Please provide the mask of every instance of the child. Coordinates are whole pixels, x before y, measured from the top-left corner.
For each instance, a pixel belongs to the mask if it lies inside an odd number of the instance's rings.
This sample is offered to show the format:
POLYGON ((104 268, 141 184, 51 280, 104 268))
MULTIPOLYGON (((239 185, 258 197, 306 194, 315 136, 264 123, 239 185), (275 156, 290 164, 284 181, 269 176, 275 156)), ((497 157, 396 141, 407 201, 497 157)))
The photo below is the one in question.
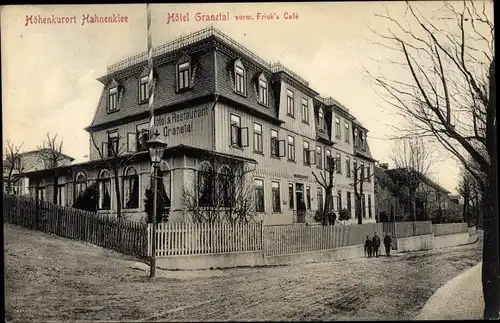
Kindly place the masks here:
POLYGON ((368 235, 366 238, 366 239, 364 247, 365 251, 365 255, 369 258, 371 258, 372 254, 372 242, 368 235))

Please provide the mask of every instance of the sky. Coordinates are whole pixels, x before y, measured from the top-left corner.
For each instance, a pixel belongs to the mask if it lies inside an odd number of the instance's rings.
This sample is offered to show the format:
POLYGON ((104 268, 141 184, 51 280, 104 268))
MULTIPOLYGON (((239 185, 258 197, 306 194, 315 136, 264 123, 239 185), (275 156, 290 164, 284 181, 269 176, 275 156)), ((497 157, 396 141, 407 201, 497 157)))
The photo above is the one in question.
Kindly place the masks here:
MULTIPOLYGON (((130 56, 146 51, 146 4, 128 4, 124 5, 65 5, 9 6, 1 8, 2 112, 4 147, 7 139, 16 145, 23 144, 23 151, 35 149, 40 145, 48 132, 63 140, 63 151, 78 162, 87 160, 90 145, 88 133, 83 130, 92 120, 103 86, 97 79, 105 74, 108 66, 130 56), (127 22, 111 24, 82 24, 84 15, 108 16, 113 14, 127 17, 127 22), (75 23, 59 24, 27 24, 27 17, 31 22, 51 16, 76 17, 75 23)), ((369 130, 368 140, 374 159, 391 164, 390 157, 393 142, 387 138, 396 135, 390 126, 402 122, 377 94, 363 72, 364 68, 378 69, 373 59, 384 60, 394 55, 386 50, 372 45, 375 36, 371 30, 386 30, 386 25, 373 14, 385 12, 386 6, 393 15, 404 13, 404 2, 332 2, 328 3, 311 3, 201 4, 151 4, 153 45, 157 46, 205 27, 211 24, 268 62, 280 62, 309 82, 310 86, 322 95, 337 98, 369 130), (196 13, 208 14, 229 13, 229 21, 210 22, 196 21, 196 13), (168 16, 189 13, 189 21, 169 21, 168 16), (281 19, 257 20, 257 14, 278 14, 281 19), (236 15, 253 15, 254 21, 235 20, 236 15), (284 19, 286 15, 297 19, 284 19)), ((455 192, 458 170, 456 161, 442 152, 441 162, 433 169, 432 178, 450 191, 455 192)), ((431 13, 439 7, 434 1, 426 1, 419 4, 422 10, 431 13)))

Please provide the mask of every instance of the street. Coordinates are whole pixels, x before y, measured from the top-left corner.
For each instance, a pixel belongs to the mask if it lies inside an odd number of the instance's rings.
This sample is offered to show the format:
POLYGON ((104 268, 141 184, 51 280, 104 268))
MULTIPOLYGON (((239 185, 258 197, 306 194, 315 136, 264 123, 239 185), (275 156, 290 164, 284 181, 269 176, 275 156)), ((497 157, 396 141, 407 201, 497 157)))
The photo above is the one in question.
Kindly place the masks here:
POLYGON ((481 261, 481 241, 471 245, 421 252, 397 254, 392 257, 366 258, 324 263, 287 266, 182 272, 158 270, 158 277, 153 281, 148 280, 148 272, 131 269, 134 259, 98 247, 5 224, 5 255, 6 317, 8 321, 90 320, 202 321, 302 320, 406 320, 414 318, 430 296, 445 282, 481 261))

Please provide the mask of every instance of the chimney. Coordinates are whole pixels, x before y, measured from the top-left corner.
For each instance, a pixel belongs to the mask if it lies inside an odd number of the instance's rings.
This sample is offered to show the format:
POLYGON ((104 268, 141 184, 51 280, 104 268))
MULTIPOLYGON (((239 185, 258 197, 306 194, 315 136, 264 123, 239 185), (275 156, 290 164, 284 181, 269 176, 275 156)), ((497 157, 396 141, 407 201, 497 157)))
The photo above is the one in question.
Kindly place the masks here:
POLYGON ((383 169, 388 170, 388 163, 381 163, 380 162, 379 167, 383 169))

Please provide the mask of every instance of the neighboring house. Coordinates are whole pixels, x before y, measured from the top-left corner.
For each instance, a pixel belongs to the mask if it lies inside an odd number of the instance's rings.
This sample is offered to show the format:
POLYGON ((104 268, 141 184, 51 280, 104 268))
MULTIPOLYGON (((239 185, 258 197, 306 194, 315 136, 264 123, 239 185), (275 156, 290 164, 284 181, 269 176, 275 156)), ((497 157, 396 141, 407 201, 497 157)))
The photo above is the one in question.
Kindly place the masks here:
MULTIPOLYGON (((17 154, 18 158, 14 166, 11 168, 11 163, 7 160, 3 160, 3 173, 4 193, 18 195, 30 195, 29 186, 29 179, 26 173, 50 168, 41 156, 48 149, 40 149, 17 154), (10 192, 8 192, 9 182, 9 172, 12 170, 10 178, 10 192)), ((64 154, 61 154, 60 166, 68 165, 75 159, 64 154)))
MULTIPOLYGON (((255 164, 252 179, 258 219, 263 220, 265 225, 291 224, 297 221, 297 208, 304 207, 312 213, 323 203, 325 191, 315 181, 311 171, 322 172, 329 156, 339 161, 335 179, 335 209, 349 208, 354 218, 354 196, 352 184, 352 168, 363 163, 368 182, 364 183, 363 213, 366 222, 375 222, 374 182, 371 176, 374 166, 366 136, 368 131, 338 102, 331 98, 322 98, 299 76, 280 64, 269 64, 215 28, 207 28, 155 49, 154 69, 155 87, 155 117, 154 128, 168 144, 161 166, 164 189, 171 202, 170 222, 189 221, 190 216, 183 204, 181 190, 197 181, 210 196, 210 187, 205 185, 202 169, 208 162, 199 157, 203 152, 212 151, 234 164, 255 164)), ((61 168, 61 182, 65 187, 68 205, 72 203, 90 183, 97 182, 100 191, 99 212, 115 213, 117 206, 114 180, 104 162, 110 147, 124 145, 126 150, 121 158, 134 157, 119 171, 123 210, 126 216, 144 217, 144 192, 150 185, 150 158, 145 143, 149 138, 148 128, 149 118, 147 83, 147 56, 131 57, 109 67, 107 75, 98 79, 104 87, 92 122, 86 129, 91 137, 90 161, 61 168)), ((49 183, 46 170, 29 175, 49 183)), ((211 203, 204 198, 203 203, 211 203)))
POLYGON ((454 195, 449 195, 449 201, 458 205, 463 205, 464 201, 463 197, 461 195, 457 194, 452 194, 454 195))
MULTIPOLYGON (((381 222, 390 221, 403 221, 411 218, 409 192, 408 188, 403 185, 400 177, 408 170, 396 169, 388 169, 388 164, 382 163, 375 167, 375 189, 377 214, 381 222)), ((417 219, 429 218, 433 211, 447 209, 449 205, 449 200, 448 196, 450 192, 424 175, 411 169, 413 176, 418 176, 419 185, 416 191, 415 203, 416 207, 417 219)))

